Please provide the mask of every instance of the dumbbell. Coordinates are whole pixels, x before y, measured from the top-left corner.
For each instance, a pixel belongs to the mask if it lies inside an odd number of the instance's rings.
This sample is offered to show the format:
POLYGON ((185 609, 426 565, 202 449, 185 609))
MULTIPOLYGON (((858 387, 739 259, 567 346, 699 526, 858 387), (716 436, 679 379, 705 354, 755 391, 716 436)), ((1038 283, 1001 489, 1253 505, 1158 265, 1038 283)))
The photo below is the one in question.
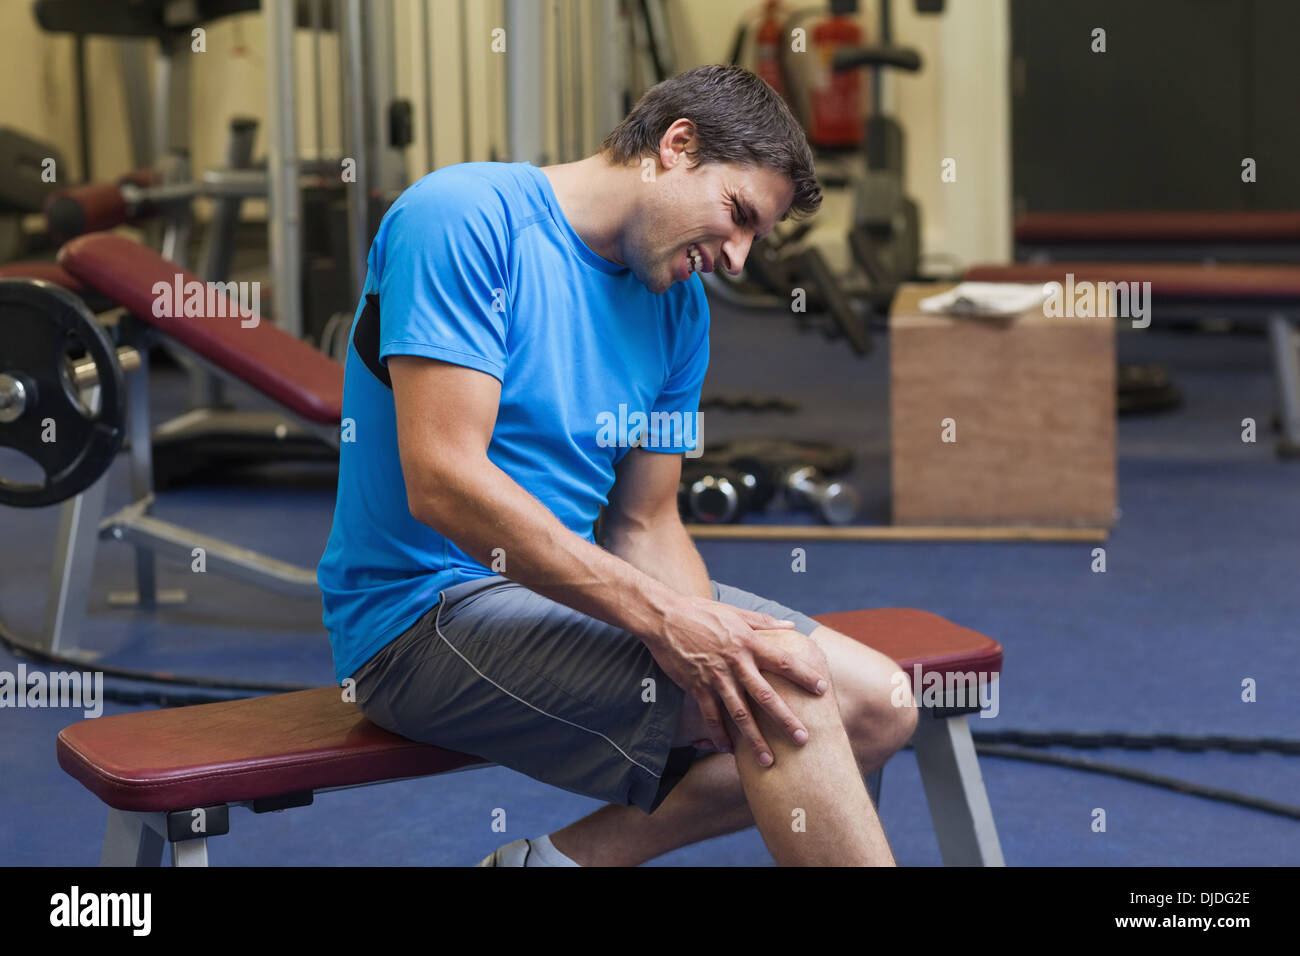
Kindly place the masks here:
POLYGON ((702 468, 684 476, 679 484, 678 497, 679 510, 684 518, 690 518, 700 523, 732 523, 740 520, 751 511, 762 510, 780 490, 787 506, 793 510, 811 509, 827 524, 840 525, 852 523, 858 513, 859 499, 854 487, 838 479, 828 478, 815 467, 800 465, 771 468, 754 459, 737 459, 728 467, 702 468))
POLYGON ((749 510, 762 510, 780 489, 786 506, 793 510, 812 509, 828 524, 849 524, 856 518, 859 501, 854 488, 840 480, 829 478, 817 467, 787 460, 765 461, 759 457, 746 455, 732 459, 729 463, 742 473, 757 476, 758 485, 749 503, 749 510))
POLYGON ((731 467, 702 468, 684 476, 679 484, 678 499, 679 509, 683 516, 691 518, 700 523, 732 523, 738 521, 751 510, 762 507, 772 497, 770 482, 761 470, 754 471, 731 467))
POLYGON ((830 525, 842 525, 851 523, 857 516, 859 501, 856 490, 850 485, 838 479, 828 478, 813 466, 799 466, 785 472, 780 483, 783 489, 786 502, 793 509, 811 509, 830 525))

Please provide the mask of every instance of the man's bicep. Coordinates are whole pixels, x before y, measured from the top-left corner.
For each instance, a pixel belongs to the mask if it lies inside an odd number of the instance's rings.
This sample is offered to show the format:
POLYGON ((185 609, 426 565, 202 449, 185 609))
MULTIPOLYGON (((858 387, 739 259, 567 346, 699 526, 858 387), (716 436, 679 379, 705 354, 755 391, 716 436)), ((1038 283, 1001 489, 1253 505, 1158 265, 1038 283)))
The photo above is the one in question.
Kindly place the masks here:
POLYGON ((448 470, 485 459, 498 412, 501 384, 495 377, 479 370, 419 356, 393 355, 386 360, 392 381, 400 459, 412 513, 439 491, 448 470))
POLYGON ((649 524, 677 514, 676 497, 682 469, 682 455, 652 451, 641 448, 631 448, 617 466, 615 481, 606 518, 607 522, 629 522, 635 524, 649 524))

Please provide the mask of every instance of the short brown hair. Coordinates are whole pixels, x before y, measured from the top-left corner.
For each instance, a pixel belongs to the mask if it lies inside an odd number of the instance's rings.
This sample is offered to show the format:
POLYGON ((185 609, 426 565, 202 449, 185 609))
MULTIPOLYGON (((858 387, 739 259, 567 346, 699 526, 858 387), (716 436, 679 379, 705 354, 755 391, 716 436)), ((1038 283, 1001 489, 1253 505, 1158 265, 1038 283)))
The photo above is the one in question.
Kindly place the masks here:
POLYGON ((663 81, 646 92, 625 119, 604 139, 600 149, 621 165, 657 153, 662 134, 679 118, 690 119, 697 131, 697 149, 688 155, 693 165, 715 162, 767 167, 785 176, 794 185, 794 196, 787 214, 797 218, 815 213, 821 205, 821 190, 815 174, 813 155, 804 132, 783 99, 759 76, 737 66, 708 65, 688 70, 663 81))

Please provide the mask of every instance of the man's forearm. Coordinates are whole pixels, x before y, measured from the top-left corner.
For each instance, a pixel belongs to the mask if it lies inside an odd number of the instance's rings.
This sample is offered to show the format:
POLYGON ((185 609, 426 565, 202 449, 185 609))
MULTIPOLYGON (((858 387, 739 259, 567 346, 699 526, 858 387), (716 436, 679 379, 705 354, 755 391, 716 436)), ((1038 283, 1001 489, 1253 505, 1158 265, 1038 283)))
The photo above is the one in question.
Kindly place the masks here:
POLYGON ((609 550, 645 573, 680 593, 712 598, 711 582, 704 562, 677 514, 672 511, 653 523, 639 524, 628 522, 607 525, 605 537, 609 550))
MULTIPOLYGON (((447 473, 439 482, 438 498, 412 510, 415 517, 440 533, 487 567, 500 567, 503 575, 536 592, 596 618, 630 631, 643 639, 658 635, 679 593, 677 589, 610 552, 587 541, 570 531, 542 504, 486 458, 472 466, 447 473)), ((705 575, 704 596, 711 596, 705 575)))

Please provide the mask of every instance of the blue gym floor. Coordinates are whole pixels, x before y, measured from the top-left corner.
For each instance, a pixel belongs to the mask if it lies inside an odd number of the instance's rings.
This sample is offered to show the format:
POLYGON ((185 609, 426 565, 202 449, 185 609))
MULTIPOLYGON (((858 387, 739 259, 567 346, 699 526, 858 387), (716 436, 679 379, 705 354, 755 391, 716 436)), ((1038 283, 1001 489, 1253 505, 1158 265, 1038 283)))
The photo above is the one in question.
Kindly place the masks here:
MULTIPOLYGON (((1090 572, 1092 544, 700 542, 711 575, 813 614, 869 606, 910 606, 932 611, 999 639, 1006 651, 997 719, 971 718, 975 731, 1021 729, 1300 738, 1296 685, 1300 662, 1300 461, 1282 463, 1272 453, 1273 385, 1266 339, 1249 335, 1197 335, 1153 330, 1120 336, 1122 358, 1165 362, 1187 399, 1176 412, 1120 420, 1120 519, 1107 544, 1107 573, 1090 572), (1240 422, 1248 416, 1259 422, 1259 442, 1242 443, 1240 422), (790 572, 790 548, 807 550, 807 574, 790 572), (1248 676, 1257 683, 1257 703, 1242 703, 1240 685, 1248 676)), ((505 840, 552 831, 595 808, 597 803, 494 768, 322 795, 313 806, 278 814, 232 813, 232 832, 209 845, 213 865, 462 865, 476 862, 505 840), (507 811, 508 834, 491 831, 493 809, 507 811)), ((981 766, 1008 865, 1300 865, 1300 821, 1077 770, 985 757, 981 766), (1106 809, 1106 832, 1091 830, 1094 808, 1106 809)), ((131 586, 130 551, 101 542, 83 644, 111 665, 175 673, 320 685, 332 682, 330 651, 314 601, 285 599, 239 584, 164 564, 160 584, 189 589, 188 605, 148 614, 108 608, 106 591, 131 586)), ((853 442, 867 521, 884 521, 888 506, 887 348, 882 336, 865 360, 781 317, 748 316, 715 307, 709 392, 781 394, 803 403, 798 414, 706 411, 705 440, 742 434, 775 434, 853 442)), ((97 864, 106 817, 102 804, 56 766, 55 736, 79 711, 0 710, 0 753, 6 758, 0 800, 0 865, 97 864)), ((329 532, 333 487, 231 485, 178 490, 161 498, 156 514, 297 563, 314 565, 329 532)), ((1300 804, 1300 758, 1293 755, 1059 750, 1289 804, 1300 804)), ((21 636, 38 634, 59 508, 0 512, 0 617, 21 636)), ((902 865, 938 865, 940 859, 914 757, 904 750, 886 768, 879 812, 902 865)), ((761 838, 753 829, 670 853, 661 865, 772 865, 761 838)), ((183 407, 184 386, 175 372, 155 376, 154 421, 183 407)), ((114 465, 109 508, 127 501, 126 463, 114 465)), ((0 649, 0 670, 15 671, 16 659, 0 649)), ((105 715, 133 709, 109 701, 105 715)))

